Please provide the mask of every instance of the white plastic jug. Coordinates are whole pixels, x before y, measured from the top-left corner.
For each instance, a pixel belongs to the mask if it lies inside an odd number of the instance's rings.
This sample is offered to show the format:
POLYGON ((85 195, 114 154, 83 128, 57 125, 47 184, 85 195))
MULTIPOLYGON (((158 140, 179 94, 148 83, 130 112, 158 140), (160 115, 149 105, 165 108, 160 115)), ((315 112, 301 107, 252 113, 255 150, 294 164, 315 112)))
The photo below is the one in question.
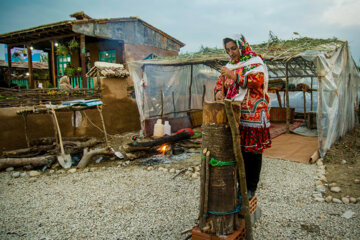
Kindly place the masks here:
POLYGON ((164 128, 164 135, 169 135, 170 137, 171 133, 171 127, 169 123, 169 121, 165 121, 164 128))
POLYGON ((162 124, 162 120, 160 119, 159 118, 154 126, 154 131, 153 136, 156 137, 162 137, 164 134, 164 125, 162 124))

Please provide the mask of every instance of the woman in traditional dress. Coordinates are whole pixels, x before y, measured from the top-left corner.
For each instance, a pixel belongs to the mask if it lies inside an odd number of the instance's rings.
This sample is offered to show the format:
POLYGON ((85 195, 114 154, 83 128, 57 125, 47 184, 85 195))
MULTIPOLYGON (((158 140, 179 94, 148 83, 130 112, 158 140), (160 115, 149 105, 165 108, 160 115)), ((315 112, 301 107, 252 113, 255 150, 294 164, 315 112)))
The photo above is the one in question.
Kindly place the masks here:
POLYGON ((249 199, 255 194, 260 175, 262 162, 262 154, 264 149, 271 147, 270 131, 269 130, 270 124, 269 107, 270 99, 267 93, 268 83, 268 75, 267 68, 261 56, 253 51, 242 34, 238 38, 224 38, 223 43, 226 53, 231 57, 231 61, 225 66, 221 68, 221 72, 215 88, 216 99, 221 100, 225 98, 237 101, 241 101, 241 116, 240 123, 241 147, 245 165, 247 186, 249 199))

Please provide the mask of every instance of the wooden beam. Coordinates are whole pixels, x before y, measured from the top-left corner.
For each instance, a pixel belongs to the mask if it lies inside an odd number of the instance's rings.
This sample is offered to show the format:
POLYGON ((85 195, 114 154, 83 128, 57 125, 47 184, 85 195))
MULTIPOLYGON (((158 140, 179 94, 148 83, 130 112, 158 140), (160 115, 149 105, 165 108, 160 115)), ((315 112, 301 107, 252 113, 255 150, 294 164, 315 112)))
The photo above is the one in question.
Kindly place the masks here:
POLYGON ((35 88, 34 83, 33 75, 32 60, 32 56, 31 45, 29 45, 31 44, 27 45, 27 49, 28 61, 29 79, 29 83, 31 89, 35 88))
POLYGON ((71 34, 66 34, 53 36, 49 37, 42 38, 38 38, 30 41, 21 41, 14 43, 8 44, 8 46, 10 45, 12 47, 23 45, 28 45, 28 44, 40 42, 54 40, 70 37, 76 36, 74 37, 79 37, 79 34, 75 33, 69 33, 71 34))
POLYGON ((10 86, 11 82, 11 76, 12 68, 11 53, 11 46, 8 45, 7 47, 8 61, 8 86, 10 86))
POLYGON ((81 73, 82 85, 83 88, 87 88, 86 70, 85 56, 86 52, 85 43, 85 35, 81 34, 83 35, 80 35, 80 64, 82 69, 81 73))
MULTIPOLYGON (((311 94, 311 103, 310 110, 312 113, 313 109, 313 92, 312 94, 313 90, 312 89, 311 94)), ((311 90, 313 87, 313 77, 311 77, 311 90)))
POLYGON ((49 69, 51 69, 51 77, 52 81, 53 87, 56 88, 56 77, 55 60, 55 55, 54 40, 50 40, 51 46, 51 68, 50 67, 49 65, 49 69))

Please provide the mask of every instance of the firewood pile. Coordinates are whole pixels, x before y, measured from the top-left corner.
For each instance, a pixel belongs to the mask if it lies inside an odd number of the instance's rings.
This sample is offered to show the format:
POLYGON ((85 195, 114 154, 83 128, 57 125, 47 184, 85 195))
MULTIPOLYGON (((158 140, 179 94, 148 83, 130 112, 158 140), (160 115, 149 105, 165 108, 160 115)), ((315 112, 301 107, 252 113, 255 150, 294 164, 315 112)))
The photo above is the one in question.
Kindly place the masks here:
POLYGON ((95 62, 94 67, 91 68, 87 74, 88 77, 96 77, 98 76, 110 78, 124 78, 128 76, 129 76, 129 72, 124 68, 124 65, 120 64, 111 63, 103 62, 95 62))
MULTIPOLYGON (((42 167, 46 166, 49 167, 53 165, 58 166, 57 159, 59 152, 57 141, 55 137, 48 137, 46 138, 33 139, 30 143, 30 147, 26 148, 8 151, 4 151, 0 159, 0 169, 4 169, 10 167, 25 167, 29 166, 34 167, 42 167)), ((73 158, 73 165, 79 165, 82 160, 89 161, 88 159, 98 154, 107 155, 113 155, 114 153, 109 148, 97 148, 95 147, 103 142, 96 139, 97 138, 83 137, 70 137, 68 138, 63 138, 64 149, 66 153, 78 157, 73 158)))
POLYGON ((89 89, 87 88, 62 90, 53 88, 45 89, 18 89, 0 88, 0 107, 8 107, 31 106, 38 105, 51 102, 53 104, 61 104, 62 101, 65 101, 77 99, 86 99, 84 100, 92 99, 96 99, 101 97, 100 92, 101 94, 101 89, 89 89))

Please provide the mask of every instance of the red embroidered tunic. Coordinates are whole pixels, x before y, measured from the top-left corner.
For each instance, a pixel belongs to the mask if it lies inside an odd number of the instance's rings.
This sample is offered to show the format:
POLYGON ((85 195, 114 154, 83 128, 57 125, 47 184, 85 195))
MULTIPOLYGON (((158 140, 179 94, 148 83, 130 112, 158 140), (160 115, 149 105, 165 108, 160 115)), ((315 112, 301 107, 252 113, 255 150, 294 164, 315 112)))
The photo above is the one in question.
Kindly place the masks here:
MULTIPOLYGON (((237 81, 227 78, 224 81, 224 90, 227 98, 232 99, 239 93, 240 88, 247 89, 246 93, 241 105, 240 134, 241 132, 241 143, 243 151, 247 152, 262 153, 264 149, 271 147, 270 130, 269 132, 270 122, 269 108, 268 106, 270 99, 266 92, 264 93, 264 72, 254 72, 256 73, 248 72, 262 64, 256 63, 233 70, 237 77, 237 81)), ((223 78, 221 75, 216 83, 215 94, 219 91, 221 91, 223 78)))

